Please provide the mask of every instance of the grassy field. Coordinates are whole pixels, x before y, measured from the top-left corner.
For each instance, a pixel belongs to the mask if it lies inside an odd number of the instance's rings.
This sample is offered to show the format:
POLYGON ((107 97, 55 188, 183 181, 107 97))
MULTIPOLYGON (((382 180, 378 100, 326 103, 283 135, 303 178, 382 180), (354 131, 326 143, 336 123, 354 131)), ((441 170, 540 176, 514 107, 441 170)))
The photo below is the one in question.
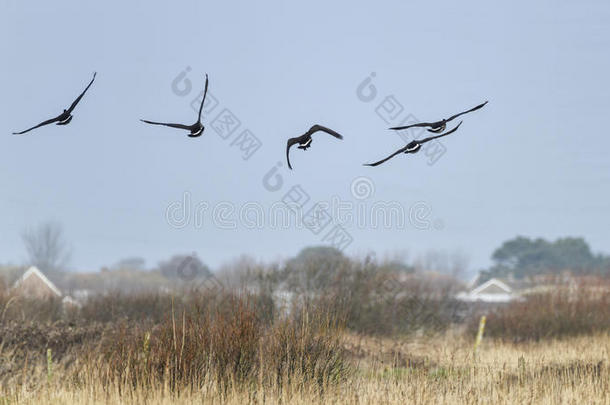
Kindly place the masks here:
MULTIPOLYGON (((273 403, 406 404, 610 404, 610 294, 604 289, 563 289, 537 295, 496 308, 486 308, 487 324, 483 340, 476 353, 473 349, 480 313, 474 310, 456 318, 454 300, 443 297, 393 295, 382 288, 368 290, 361 284, 340 283, 338 290, 314 297, 297 297, 289 309, 278 310, 267 295, 244 293, 214 292, 173 295, 156 294, 108 295, 91 299, 78 309, 65 310, 56 302, 34 301, 0 293, 0 404, 170 404, 205 403, 254 404, 273 403)), ((377 285, 364 278, 366 286, 377 285)))
MULTIPOLYGON (((83 364, 72 358, 49 366, 43 362, 26 363, 3 377, 1 404, 118 404, 257 403, 308 403, 445 404, 610 404, 610 371, 608 365, 610 350, 610 336, 605 334, 539 342, 514 344, 484 339, 477 355, 473 357, 472 342, 461 334, 448 334, 431 338, 378 339, 347 334, 341 340, 351 368, 339 382, 328 379, 321 382, 295 374, 288 384, 269 380, 263 376, 243 384, 235 382, 222 383, 210 375, 194 385, 172 390, 172 382, 167 378, 154 384, 126 379, 100 379, 97 371, 109 372, 101 359, 83 364)), ((6 351, 1 354, 4 362, 12 355, 6 351)), ((275 360, 262 358, 263 363, 275 360)))

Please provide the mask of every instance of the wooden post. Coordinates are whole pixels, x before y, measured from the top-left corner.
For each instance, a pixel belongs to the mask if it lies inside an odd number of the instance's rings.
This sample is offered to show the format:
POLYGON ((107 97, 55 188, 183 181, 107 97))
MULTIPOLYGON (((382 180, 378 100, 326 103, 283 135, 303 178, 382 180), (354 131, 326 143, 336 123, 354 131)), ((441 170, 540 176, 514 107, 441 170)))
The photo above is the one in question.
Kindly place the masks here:
POLYGON ((480 320, 479 327, 474 346, 474 354, 476 355, 477 350, 479 345, 480 345, 483 335, 486 321, 486 317, 487 316, 483 315, 480 320))
POLYGON ((52 377, 53 369, 52 352, 51 348, 47 348, 47 383, 50 384, 52 377))

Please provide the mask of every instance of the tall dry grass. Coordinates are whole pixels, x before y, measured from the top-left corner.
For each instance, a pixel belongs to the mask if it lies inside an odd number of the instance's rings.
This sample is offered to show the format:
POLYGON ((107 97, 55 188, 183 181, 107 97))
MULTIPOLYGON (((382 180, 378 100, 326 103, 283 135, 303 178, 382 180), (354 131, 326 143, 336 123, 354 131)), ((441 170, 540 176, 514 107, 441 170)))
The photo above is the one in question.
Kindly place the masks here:
POLYGON ((92 370, 102 384, 112 385, 116 383, 137 387, 150 387, 166 383, 171 390, 198 389, 207 381, 212 381, 227 390, 234 386, 249 386, 259 382, 267 382, 282 386, 295 378, 307 382, 315 382, 321 388, 340 381, 348 371, 343 357, 339 337, 341 333, 333 320, 318 313, 312 314, 306 313, 307 321, 288 318, 270 324, 258 318, 255 305, 247 299, 229 297, 230 302, 223 309, 199 308, 188 312, 174 313, 158 325, 130 327, 122 326, 105 338, 87 362, 102 361, 105 366, 92 370))
MULTIPOLYGON (((44 363, 33 363, 25 369, 15 371, 18 376, 12 385, 3 387, 0 403, 49 404, 178 404, 205 403, 252 404, 271 403, 310 404, 314 403, 361 404, 533 404, 607 404, 610 400, 610 371, 608 365, 610 349, 610 335, 603 334, 566 339, 517 344, 505 343, 495 340, 484 340, 476 357, 472 355, 472 340, 452 335, 438 336, 434 338, 405 340, 348 335, 344 340, 344 347, 353 355, 352 364, 358 369, 341 383, 326 385, 323 390, 316 381, 295 374, 293 379, 279 384, 274 379, 255 379, 246 384, 220 384, 213 375, 205 375, 197 386, 175 390, 168 375, 154 385, 142 384, 123 379, 102 382, 95 370, 106 367, 103 361, 54 365, 53 375, 49 378, 44 363)), ((272 360, 278 356, 270 350, 259 353, 261 360, 272 360)))
POLYGON ((210 385, 223 394, 258 387, 273 387, 277 391, 289 387, 300 386, 323 392, 344 381, 351 373, 341 341, 341 326, 329 311, 313 311, 303 306, 298 314, 275 319, 271 323, 255 297, 245 296, 241 297, 227 294, 223 297, 214 296, 200 303, 189 301, 189 305, 177 305, 170 301, 170 311, 164 319, 156 323, 149 319, 134 321, 123 318, 113 323, 72 324, 61 322, 44 325, 37 323, 4 323, 0 329, 0 382, 3 390, 19 397, 19 392, 45 390, 55 378, 74 388, 95 385, 101 390, 110 392, 114 390, 130 397, 134 392, 154 390, 160 387, 177 395, 186 392, 197 392, 210 385), (57 370, 41 374, 48 362, 45 354, 50 348, 57 370))

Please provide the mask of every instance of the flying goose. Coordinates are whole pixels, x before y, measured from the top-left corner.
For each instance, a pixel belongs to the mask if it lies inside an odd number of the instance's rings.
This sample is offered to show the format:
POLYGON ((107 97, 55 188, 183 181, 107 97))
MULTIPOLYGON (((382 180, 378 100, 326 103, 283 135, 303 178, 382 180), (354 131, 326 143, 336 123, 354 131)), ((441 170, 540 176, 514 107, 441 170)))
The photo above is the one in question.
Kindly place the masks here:
POLYGON ((459 121, 461 122, 454 128, 449 131, 444 133, 440 135, 432 136, 424 139, 418 140, 414 140, 409 143, 404 147, 400 149, 384 159, 374 163, 368 164, 363 164, 366 166, 377 166, 387 161, 400 153, 411 154, 418 152, 423 144, 432 140, 449 135, 455 132, 459 128, 463 121, 459 121))
POLYGON ((24 134, 32 130, 52 123, 57 122, 56 126, 57 125, 67 125, 71 121, 73 117, 71 113, 75 108, 94 81, 96 76, 96 72, 94 72, 93 77, 91 81, 85 89, 74 101, 67 110, 65 108, 62 113, 56 117, 45 121, 35 126, 23 131, 19 132, 13 132, 14 135, 19 135, 24 134))
POLYGON ((430 123, 422 122, 405 126, 397 127, 393 127, 389 129, 394 130, 400 130, 407 129, 415 127, 430 127, 427 131, 434 133, 439 133, 443 132, 446 128, 446 124, 456 118, 460 116, 477 110, 485 106, 489 102, 485 100, 485 102, 473 108, 463 112, 454 115, 447 119, 444 119, 440 121, 430 123))
POLYGON ((207 93, 208 87, 208 76, 206 73, 206 79, 204 93, 202 101, 200 106, 198 118, 197 122, 191 125, 187 125, 171 123, 167 123, 155 122, 141 119, 141 121, 148 124, 157 125, 161 125, 190 131, 188 137, 199 137, 203 133, 205 128, 201 122, 201 118, 203 107, 207 93))
POLYGON ((287 144, 286 155, 288 166, 292 171, 292 167, 290 163, 289 154, 290 148, 295 144, 299 143, 298 149, 307 150, 311 146, 312 140, 312 134, 319 131, 325 132, 339 139, 343 139, 343 136, 336 132, 326 127, 316 124, 311 127, 307 132, 300 136, 288 139, 287 144))

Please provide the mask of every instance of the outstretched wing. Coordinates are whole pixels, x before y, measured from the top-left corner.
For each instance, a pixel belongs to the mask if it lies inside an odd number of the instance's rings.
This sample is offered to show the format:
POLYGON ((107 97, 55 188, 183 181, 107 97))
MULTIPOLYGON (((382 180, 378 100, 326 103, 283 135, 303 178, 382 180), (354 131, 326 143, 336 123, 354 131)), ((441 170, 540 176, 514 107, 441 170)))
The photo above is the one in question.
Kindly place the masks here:
POLYGON ((289 157, 289 152, 291 147, 295 144, 300 143, 300 141, 302 137, 294 137, 296 138, 292 138, 288 139, 287 143, 286 152, 286 157, 288 166, 292 171, 292 168, 289 157))
POLYGON ((425 122, 421 122, 419 123, 411 124, 406 126, 394 127, 388 129, 393 130, 402 130, 411 128, 416 127, 433 127, 439 124, 440 122, 431 123, 425 122))
POLYGON ((461 122, 454 128, 442 134, 426 138, 422 139, 423 140, 418 140, 418 143, 423 144, 429 141, 446 136, 451 134, 458 130, 458 129, 461 125, 463 121, 459 121, 461 122))
POLYGON ((207 93, 208 89, 208 76, 206 72, 206 80, 204 92, 203 98, 200 106, 199 113, 199 120, 200 122, 201 118, 202 111, 207 93))
POLYGON ((59 117, 55 117, 55 118, 50 119, 43 122, 35 126, 23 131, 19 132, 13 132, 13 135, 19 135, 24 134, 32 130, 40 127, 46 125, 59 121, 59 117))
POLYGON ((310 135, 316 132, 321 131, 329 134, 339 139, 343 139, 343 136, 335 131, 326 127, 319 125, 316 124, 311 127, 307 133, 309 135, 310 135))
POLYGON ((377 166, 389 160, 399 154, 405 152, 405 151, 407 148, 407 146, 405 146, 387 157, 381 160, 374 163, 368 164, 363 164, 366 166, 377 166))
POLYGON ((141 119, 141 121, 148 124, 157 125, 167 126, 169 127, 187 130, 191 130, 191 126, 187 125, 171 123, 167 123, 155 122, 141 119))
POLYGON ((96 72, 94 72, 92 80, 90 82, 83 92, 77 97, 68 109, 67 112, 70 113, 71 113, 87 91, 94 81, 96 76, 96 72))
POLYGON ((468 110, 454 115, 447 119, 446 121, 450 121, 460 116, 477 110, 480 109, 485 106, 488 102, 489 101, 485 101, 485 102, 473 108, 468 110))

